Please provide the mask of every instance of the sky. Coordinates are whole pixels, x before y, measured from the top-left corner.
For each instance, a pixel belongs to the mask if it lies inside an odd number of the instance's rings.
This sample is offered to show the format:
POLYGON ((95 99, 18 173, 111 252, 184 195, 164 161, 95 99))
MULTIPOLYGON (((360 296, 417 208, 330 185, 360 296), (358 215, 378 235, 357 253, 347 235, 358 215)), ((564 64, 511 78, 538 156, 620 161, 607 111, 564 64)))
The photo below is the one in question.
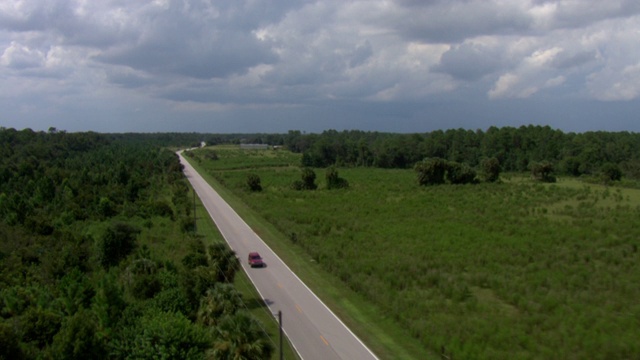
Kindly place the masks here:
POLYGON ((290 129, 315 134, 329 129, 413 133, 452 129, 485 130, 492 126, 547 125, 566 132, 607 131, 640 132, 640 0, 324 0, 0 0, 0 127, 19 129, 112 132, 286 133, 290 129))

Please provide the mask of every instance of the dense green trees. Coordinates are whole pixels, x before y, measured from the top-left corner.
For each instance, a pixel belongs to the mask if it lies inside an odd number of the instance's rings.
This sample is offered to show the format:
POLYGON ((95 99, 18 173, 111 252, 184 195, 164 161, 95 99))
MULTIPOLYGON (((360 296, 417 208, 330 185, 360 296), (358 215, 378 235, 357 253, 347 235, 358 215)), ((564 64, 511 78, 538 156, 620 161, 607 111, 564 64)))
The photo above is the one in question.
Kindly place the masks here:
POLYGON ((59 332, 54 336, 54 340, 51 349, 51 354, 54 359, 75 359, 79 360, 88 359, 104 359, 108 357, 106 352, 107 348, 106 339, 101 338, 98 332, 98 323, 95 314, 89 310, 83 309, 72 315, 66 318, 59 332))
POLYGON ((616 164, 622 171, 624 176, 640 179, 639 171, 640 155, 640 134, 625 132, 612 133, 608 132, 564 133, 546 126, 530 126, 510 127, 491 127, 485 131, 459 129, 439 130, 422 134, 397 134, 357 131, 326 131, 320 134, 304 134, 291 130, 285 137, 284 143, 291 151, 303 153, 302 165, 311 167, 346 166, 372 166, 384 168, 410 168, 425 158, 438 158, 466 165, 482 174, 488 182, 497 180, 495 169, 488 174, 482 164, 485 159, 495 159, 501 171, 514 172, 527 172, 533 164, 546 161, 553 165, 556 170, 563 174, 575 176, 586 175, 598 175, 605 164, 616 164))
POLYGON ((136 236, 140 231, 125 223, 116 223, 108 227, 105 234, 100 237, 96 244, 97 259, 102 266, 106 268, 117 264, 132 252, 136 245, 136 236))
MULTIPOLYGON (((172 151, 156 146, 164 140, 168 143, 203 137, 192 134, 173 138, 162 135, 68 133, 53 129, 47 133, 28 130, 0 129, 0 358, 95 359, 132 359, 149 358, 172 359, 202 359, 214 348, 218 333, 213 321, 204 325, 196 320, 208 294, 219 294, 238 308, 245 305, 231 285, 240 265, 234 253, 222 244, 207 246, 193 231, 193 201, 177 157, 172 151)), ((221 320, 228 314, 229 305, 222 305, 225 312, 209 312, 221 320)), ((264 330, 249 341, 266 341, 264 330)), ((246 330, 251 333, 256 327, 248 321, 246 330)), ((239 334, 229 333, 228 339, 236 339, 239 334)))

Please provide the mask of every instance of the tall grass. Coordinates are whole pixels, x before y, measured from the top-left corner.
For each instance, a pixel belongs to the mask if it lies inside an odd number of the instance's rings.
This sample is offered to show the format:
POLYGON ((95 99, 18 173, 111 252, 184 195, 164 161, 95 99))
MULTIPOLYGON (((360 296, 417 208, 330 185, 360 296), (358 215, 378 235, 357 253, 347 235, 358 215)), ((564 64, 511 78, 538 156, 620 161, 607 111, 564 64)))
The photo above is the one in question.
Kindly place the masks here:
POLYGON ((367 298, 422 342, 426 351, 444 353, 457 359, 520 358, 636 358, 640 356, 640 287, 639 247, 640 243, 640 204, 636 190, 618 190, 566 181, 553 185, 543 185, 516 178, 504 183, 455 186, 418 187, 414 171, 409 170, 339 169, 341 177, 350 181, 350 189, 328 191, 323 186, 323 169, 317 169, 319 189, 315 191, 294 191, 288 186, 300 176, 291 155, 283 155, 279 166, 272 156, 218 150, 219 160, 201 162, 212 174, 290 238, 293 246, 300 246, 320 265, 354 290, 367 298), (264 191, 252 194, 243 190, 248 171, 260 175, 264 191), (261 155, 266 166, 259 166, 261 155))

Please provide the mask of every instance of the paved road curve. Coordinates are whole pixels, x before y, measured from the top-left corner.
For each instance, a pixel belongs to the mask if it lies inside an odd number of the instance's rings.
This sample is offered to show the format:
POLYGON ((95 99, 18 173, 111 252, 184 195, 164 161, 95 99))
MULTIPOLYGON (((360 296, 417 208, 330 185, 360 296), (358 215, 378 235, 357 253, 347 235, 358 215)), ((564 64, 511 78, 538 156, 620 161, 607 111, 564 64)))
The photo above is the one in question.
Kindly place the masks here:
POLYGON ((282 311, 283 329, 291 342, 304 360, 329 360, 333 359, 364 360, 377 358, 321 301, 277 256, 261 239, 207 183, 179 153, 181 163, 184 165, 184 173, 190 182, 223 236, 242 261, 240 262, 273 314, 282 311), (262 256, 267 266, 263 268, 249 268, 246 259, 249 251, 258 251, 262 256))

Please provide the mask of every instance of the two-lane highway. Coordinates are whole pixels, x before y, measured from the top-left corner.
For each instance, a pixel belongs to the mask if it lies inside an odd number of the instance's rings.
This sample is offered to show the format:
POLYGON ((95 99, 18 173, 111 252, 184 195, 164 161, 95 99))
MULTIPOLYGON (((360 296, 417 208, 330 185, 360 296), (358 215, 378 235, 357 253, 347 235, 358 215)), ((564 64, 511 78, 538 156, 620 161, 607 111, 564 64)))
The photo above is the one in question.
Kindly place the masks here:
POLYGON ((224 238, 239 257, 242 265, 273 314, 282 311, 283 319, 283 330, 303 360, 328 360, 335 359, 364 360, 377 358, 280 259, 194 169, 182 156, 179 151, 180 160, 183 165, 185 174, 224 238), (248 266, 247 257, 250 251, 258 251, 264 259, 266 267, 253 269, 248 266))

